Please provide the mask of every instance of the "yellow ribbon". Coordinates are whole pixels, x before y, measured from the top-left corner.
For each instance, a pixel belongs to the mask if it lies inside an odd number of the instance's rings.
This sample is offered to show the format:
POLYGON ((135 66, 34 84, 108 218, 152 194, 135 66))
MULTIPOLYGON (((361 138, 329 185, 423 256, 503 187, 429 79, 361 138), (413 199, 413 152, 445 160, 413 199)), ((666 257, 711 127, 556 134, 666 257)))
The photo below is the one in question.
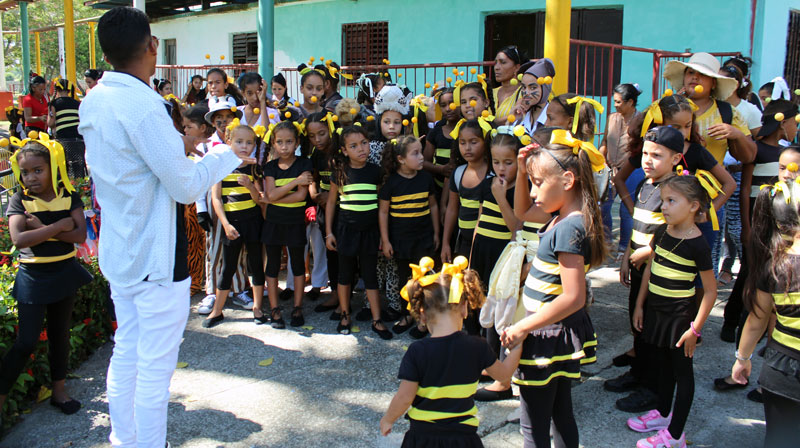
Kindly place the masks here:
POLYGON ((414 115, 413 115, 416 120, 413 124, 413 133, 415 137, 419 138, 419 112, 421 111, 427 114, 428 106, 423 102, 424 95, 418 95, 412 102, 414 105, 414 115))
POLYGON ((462 256, 457 256, 452 265, 445 263, 440 274, 450 275, 451 279, 449 291, 448 303, 452 304, 456 304, 460 303, 464 288, 464 284, 463 280, 464 276, 463 272, 468 266, 468 261, 466 257, 462 256))
POLYGON ((784 181, 780 181, 773 185, 765 184, 760 186, 760 190, 767 188, 771 188, 770 195, 773 196, 779 192, 783 193, 786 203, 789 204, 791 200, 791 188, 784 181))
POLYGON ((239 119, 238 118, 234 118, 226 127, 226 131, 231 131, 241 125, 241 123, 239 119))
POLYGON ((407 307, 410 310, 410 299, 408 295, 408 289, 415 281, 419 281, 422 287, 430 285, 438 278, 438 274, 426 275, 428 272, 432 271, 434 264, 434 260, 429 257, 423 257, 418 264, 408 264, 412 271, 412 277, 401 290, 400 293, 401 297, 409 303, 407 307))
POLYGON ((299 123, 295 121, 296 122, 292 122, 296 129, 299 135, 306 135, 306 129, 305 131, 306 125, 306 120, 304 119, 303 121, 299 123))
MULTIPOLYGON (((70 182, 66 166, 66 159, 63 147, 60 143, 54 140, 50 140, 48 134, 40 132, 37 139, 29 138, 21 141, 15 137, 11 137, 6 143, 5 139, 2 143, 14 145, 20 148, 30 141, 38 142, 48 149, 50 156, 51 177, 52 181, 53 191, 58 193, 59 174, 62 186, 70 193, 76 191, 70 182)), ((17 158, 19 153, 19 148, 10 158, 11 165, 13 174, 20 185, 25 186, 22 180, 17 158)))
POLYGON ((478 81, 481 85, 483 89, 487 99, 489 98, 487 84, 485 80, 485 74, 478 74, 477 77, 478 81))
POLYGON ((264 142, 268 144, 270 143, 271 136, 276 124, 272 123, 270 123, 268 127, 268 129, 263 139, 264 142))
POLYGON ((177 97, 173 94, 169 94, 163 97, 166 101, 174 100, 173 99, 177 102, 180 102, 177 97))
MULTIPOLYGON (((477 118, 478 123, 482 130, 483 137, 486 137, 486 134, 492 132, 493 129, 491 125, 495 118, 493 115, 489 115, 485 117, 481 116, 477 118)), ((462 117, 457 123, 450 135, 452 139, 457 140, 460 128, 467 120, 462 117)))
POLYGON ((331 136, 335 131, 335 122, 333 118, 334 114, 330 113, 332 112, 327 112, 326 116, 320 120, 323 122, 325 122, 328 124, 328 128, 331 136))
POLYGON ((264 137, 267 131, 266 127, 262 125, 258 125, 254 127, 253 126, 253 130, 257 137, 258 137, 263 140, 264 137))
POLYGON ((703 170, 697 170, 695 176, 706 191, 711 199, 710 208, 710 218, 713 230, 718 231, 719 229, 719 225, 716 211, 713 203, 713 199, 717 197, 719 193, 724 193, 719 182, 717 180, 709 171, 703 170))
POLYGON ((460 93, 461 87, 465 85, 465 82, 462 80, 457 80, 454 85, 454 93, 453 91, 454 102, 456 105, 460 105, 460 93))
MULTIPOLYGON (((577 96, 567 100, 567 104, 573 104, 577 103, 575 107, 575 111, 573 119, 572 134, 578 133, 577 132, 581 107, 584 102, 591 104, 596 111, 601 114, 604 112, 604 107, 597 101, 591 98, 584 97, 580 96, 577 96)), ((595 133, 597 133, 597 129, 595 129, 595 133)))
POLYGON ((401 297, 409 303, 408 308, 410 310, 410 299, 408 295, 408 288, 417 280, 422 287, 429 286, 438 280, 441 275, 450 275, 451 279, 449 291, 448 303, 459 304, 464 290, 463 272, 468 266, 468 260, 463 256, 459 256, 454 260, 453 264, 445 263, 440 273, 426 274, 433 270, 434 262, 430 257, 423 257, 420 261, 418 265, 412 264, 409 265, 412 271, 412 277, 402 289, 400 293, 401 297))
POLYGON ((585 142, 574 138, 570 132, 562 129, 557 129, 552 132, 550 142, 551 143, 559 144, 573 148, 573 154, 578 155, 579 151, 582 150, 586 152, 589 158, 593 170, 596 172, 602 171, 605 166, 605 159, 604 157, 591 142, 585 142))
POLYGON ((460 128, 466 121, 466 119, 462 118, 456 123, 452 132, 451 130, 450 136, 453 140, 457 140, 460 129, 460 128))
POLYGON ((690 98, 686 97, 686 99, 688 102, 691 108, 693 113, 698 111, 699 109, 699 108, 690 98))
POLYGON ((644 137, 646 133, 649 129, 652 123, 663 124, 663 115, 659 105, 659 101, 654 101, 646 110, 642 127, 640 136, 644 137))

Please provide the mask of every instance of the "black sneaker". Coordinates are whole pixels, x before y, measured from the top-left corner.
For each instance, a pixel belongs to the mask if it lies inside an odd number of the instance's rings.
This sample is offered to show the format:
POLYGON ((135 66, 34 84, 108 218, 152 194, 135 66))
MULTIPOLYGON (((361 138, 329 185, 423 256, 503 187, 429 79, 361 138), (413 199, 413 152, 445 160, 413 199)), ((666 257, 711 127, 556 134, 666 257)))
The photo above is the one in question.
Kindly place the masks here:
POLYGON ((421 339, 428 335, 428 331, 426 330, 420 330, 416 325, 409 330, 409 334, 412 338, 417 339, 421 339))
POLYGON ((604 389, 613 392, 624 392, 632 390, 639 386, 639 381, 632 375, 630 371, 628 371, 623 374, 615 378, 611 379, 605 381, 603 385, 604 389))
POLYGON ((370 309, 365 307, 364 306, 355 316, 355 320, 358 321, 363 322, 372 320, 372 314, 370 309))
POLYGON ((321 293, 320 288, 312 288, 306 295, 306 297, 310 300, 316 300, 320 297, 321 293))
POLYGON ((738 327, 724 324, 721 330, 720 335, 720 339, 726 342, 732 343, 735 342, 736 334, 736 328, 738 327))
POLYGON ((656 408, 658 400, 657 395, 653 392, 646 388, 642 387, 626 397, 617 400, 615 404, 618 409, 625 412, 636 413, 642 413, 656 408))
POLYGON ((280 292, 279 297, 280 300, 285 301, 292 299, 294 296, 294 291, 290 289, 286 288, 280 292))
POLYGON ((299 327, 304 325, 305 323, 304 317, 302 311, 302 307, 294 307, 294 308, 291 314, 290 326, 295 327, 299 327))
POLYGON ((270 316, 271 318, 271 327, 275 329, 285 329, 285 322, 283 318, 281 313, 280 308, 276 307, 271 310, 270 316))

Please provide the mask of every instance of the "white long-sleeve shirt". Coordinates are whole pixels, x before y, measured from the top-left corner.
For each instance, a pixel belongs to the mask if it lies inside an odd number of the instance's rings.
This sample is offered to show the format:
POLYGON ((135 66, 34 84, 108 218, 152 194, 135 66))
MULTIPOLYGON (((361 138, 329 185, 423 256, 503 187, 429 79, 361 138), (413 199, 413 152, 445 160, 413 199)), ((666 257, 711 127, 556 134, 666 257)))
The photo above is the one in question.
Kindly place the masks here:
POLYGON ((81 104, 79 132, 83 135, 86 146, 86 160, 96 186, 96 197, 103 211, 103 223, 99 245, 99 261, 102 272, 111 283, 120 286, 130 286, 144 280, 164 284, 172 282, 175 259, 177 211, 176 203, 191 204, 242 162, 228 147, 213 148, 197 164, 186 157, 182 140, 168 113, 165 100, 144 82, 128 74, 117 72, 106 72, 96 87, 91 90, 81 104))

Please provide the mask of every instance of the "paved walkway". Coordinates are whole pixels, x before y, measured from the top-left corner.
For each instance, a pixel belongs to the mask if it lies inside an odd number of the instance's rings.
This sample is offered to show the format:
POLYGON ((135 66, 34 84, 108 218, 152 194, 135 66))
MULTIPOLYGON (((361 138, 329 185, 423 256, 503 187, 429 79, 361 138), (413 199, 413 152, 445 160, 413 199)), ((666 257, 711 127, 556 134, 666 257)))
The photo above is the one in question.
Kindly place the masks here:
MULTIPOLYGON (((357 323, 362 331, 349 336, 335 334, 335 324, 326 315, 311 312, 317 302, 305 303, 307 325, 314 328, 278 330, 252 324, 251 312, 227 309, 225 323, 209 331, 201 328, 201 317, 193 312, 186 330, 179 360, 189 365, 176 371, 172 382, 168 434, 172 447, 398 447, 408 424, 404 420, 395 425, 393 437, 380 438, 377 425, 398 384, 396 377, 400 361, 412 339, 407 334, 385 343, 370 331, 369 323, 357 323), (259 366, 260 360, 273 359, 269 366, 259 366)), ((591 273, 596 299, 590 313, 599 337, 598 362, 585 368, 586 379, 573 388, 573 401, 584 447, 633 447, 640 436, 625 428, 625 419, 632 416, 614 409, 614 401, 622 396, 603 391, 602 382, 625 371, 611 366, 611 358, 629 347, 632 342, 627 330, 627 290, 619 284, 617 269, 603 268, 591 273)), ((705 330, 706 337, 695 358, 696 395, 687 428, 688 439, 694 447, 724 446, 761 447, 764 432, 763 407, 745 399, 745 390, 722 394, 712 391, 712 379, 730 370, 734 346, 718 340, 722 308, 718 303, 705 330)), ((75 373, 78 377, 67 381, 72 394, 85 405, 77 415, 65 416, 46 403, 38 405, 0 441, 1 447, 108 447, 109 422, 105 388, 105 376, 112 345, 107 343, 75 373)), ((506 423, 506 418, 518 405, 516 399, 500 403, 478 404, 481 421, 479 431, 487 448, 523 446, 518 423, 506 423)), ((759 373, 759 359, 754 364, 754 378, 759 373)), ((286 303, 282 306, 287 316, 291 306, 286 303)), ((727 299, 727 290, 722 290, 719 297, 727 299)), ((360 297, 353 309, 359 310, 360 297)))

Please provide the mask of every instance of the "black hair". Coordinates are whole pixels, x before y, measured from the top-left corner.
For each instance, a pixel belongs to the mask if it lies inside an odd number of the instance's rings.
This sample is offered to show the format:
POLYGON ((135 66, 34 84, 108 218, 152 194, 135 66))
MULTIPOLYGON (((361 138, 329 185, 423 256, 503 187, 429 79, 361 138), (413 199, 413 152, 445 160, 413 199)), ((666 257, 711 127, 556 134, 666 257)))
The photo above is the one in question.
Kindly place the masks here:
POLYGON ((210 110, 206 107, 201 105, 195 105, 183 111, 182 116, 186 119, 195 124, 199 127, 200 126, 205 125, 207 129, 207 136, 211 136, 215 130, 214 126, 208 123, 205 119, 205 114, 210 110))
POLYGON ((62 78, 58 78, 54 83, 54 89, 58 92, 68 92, 71 98, 75 96, 75 87, 66 79, 62 78))
POLYGON ((525 52, 517 47, 516 45, 511 45, 501 48, 497 53, 504 53, 510 60, 516 64, 521 64, 528 61, 528 58, 525 52))
POLYGON ((136 59, 144 52, 151 39, 151 31, 148 16, 142 11, 129 7, 117 7, 103 14, 98 23, 97 30, 99 43, 106 59, 116 68, 123 68, 136 59))
MULTIPOLYGON (((472 82, 462 86, 460 89, 460 96, 463 97, 463 92, 467 90, 473 90, 478 92, 480 97, 484 98, 487 103, 487 108, 490 112, 494 113, 494 104, 491 91, 484 89, 482 84, 478 82, 472 82)), ((458 104, 456 105, 459 107, 462 105, 458 104)))
POLYGON ((406 156, 410 145, 414 143, 420 143, 420 140, 412 135, 405 135, 388 142, 385 146, 382 156, 382 162, 384 173, 384 184, 389 176, 397 172, 399 165, 397 158, 406 156))
POLYGON ((620 94, 623 101, 627 101, 632 100, 635 108, 638 102, 638 97, 643 92, 639 89, 638 84, 624 83, 618 85, 614 87, 614 93, 620 94))
POLYGON ((228 76, 226 72, 219 68, 215 67, 207 71, 206 79, 207 81, 211 74, 218 74, 223 78, 223 82, 227 84, 225 91, 226 95, 233 97, 237 105, 241 105, 245 103, 245 101, 241 93, 237 87, 232 83, 228 82, 228 76))
MULTIPOLYGON (((42 158, 50 168, 52 162, 49 150, 45 146, 38 142, 34 141, 28 141, 27 143, 17 150, 17 161, 24 156, 33 156, 42 158)), ((58 179, 63 183, 65 181, 60 178, 60 172, 57 170, 58 179)), ((22 185, 21 173, 17 181, 22 185)), ((48 188, 50 184, 44 186, 48 188)), ((47 173, 51 173, 49 169, 47 173)), ((69 182, 68 178, 65 182, 69 182)))
POLYGON ((372 98, 369 96, 369 92, 366 91, 364 86, 360 83, 356 82, 357 88, 357 102, 360 104, 364 104, 366 101, 374 99, 374 95, 376 95, 378 91, 375 91, 375 85, 380 75, 376 73, 365 74, 365 78, 369 80, 372 86, 373 94, 372 98))
POLYGON ((687 199, 690 202, 698 201, 699 208, 695 216, 695 220, 699 219, 703 215, 708 216, 709 207, 711 203, 711 199, 708 193, 702 186, 697 178, 692 175, 680 175, 669 177, 661 186, 668 187, 687 199))
POLYGON ((737 67, 742 73, 744 77, 749 77, 749 70, 753 62, 752 58, 747 57, 743 56, 735 56, 728 59, 723 63, 723 66, 733 65, 737 67))
POLYGON ((238 80, 238 86, 240 91, 244 91, 247 86, 253 84, 258 84, 259 88, 263 80, 260 74, 253 72, 246 72, 241 75, 238 80))
POLYGON ((321 64, 314 66, 314 70, 319 70, 324 73, 323 78, 323 82, 327 81, 332 83, 332 88, 334 91, 338 90, 339 78, 339 71, 340 67, 336 62, 331 61, 329 65, 321 64), (328 67, 332 67, 336 69, 336 74, 332 75, 328 67))
POLYGON ((196 79, 200 79, 202 83, 203 79, 202 75, 198 74, 194 74, 190 79, 190 83, 192 82, 196 79))
MULTIPOLYGON (((306 119, 306 128, 307 130, 310 123, 319 123, 323 124, 327 129, 329 125, 327 121, 322 121, 327 115, 328 111, 323 111, 310 114, 306 119)), ((330 136, 330 142, 327 149, 325 152, 330 158, 334 154, 339 151, 339 135, 337 132, 333 132, 330 136)), ((315 148, 315 150, 322 150, 319 148, 315 148)))
POLYGON ((732 64, 723 65, 720 70, 725 76, 737 80, 738 86, 735 92, 738 98, 746 101, 752 88, 752 86, 738 65, 732 64))
POLYGON ((759 89, 759 91, 764 90, 766 90, 769 94, 770 95, 772 94, 774 87, 774 82, 770 82, 763 84, 759 89))
POLYGON ((323 85, 326 78, 324 74, 319 71, 316 71, 319 69, 313 68, 309 68, 301 77, 300 84, 301 88, 305 84, 309 77, 314 76, 319 76, 323 83, 323 85))
MULTIPOLYGON (((397 111, 392 110, 388 110, 375 115, 375 125, 368 134, 370 134, 370 141, 386 142, 387 139, 382 133, 381 123, 383 115, 387 112, 395 112, 401 115, 401 121, 407 118, 403 114, 397 111)), ((400 125, 402 128, 400 134, 403 134, 405 130, 405 126, 400 125)))
POLYGON ((579 122, 577 126, 577 131, 573 137, 583 141, 592 141, 594 137, 595 127, 595 111, 593 105, 586 101, 569 104, 567 101, 579 95, 572 93, 566 93, 553 98, 552 102, 558 103, 564 110, 567 116, 573 119, 578 103, 581 107, 579 114, 579 122))
POLYGON ((155 88, 159 93, 160 94, 162 89, 166 87, 167 85, 171 85, 172 83, 167 79, 163 78, 161 79, 155 78, 154 77, 153 82, 155 88))
POLYGON ((523 146, 519 138, 514 135, 503 133, 499 133, 491 139, 490 145, 489 152, 491 152, 491 148, 496 146, 501 147, 511 147, 513 151, 516 155, 523 146))
POLYGON ((453 161, 456 167, 461 165, 467 163, 461 154, 458 141, 459 141, 458 136, 466 129, 470 129, 477 133, 478 136, 482 136, 484 143, 484 158, 491 171, 490 154, 491 132, 488 132, 484 135, 480 124, 477 119, 473 119, 464 121, 459 129, 459 134, 453 139, 453 143, 451 149, 451 161, 453 161))
POLYGON ((195 79, 200 79, 202 83, 204 79, 201 75, 195 74, 190 78, 190 82, 188 86, 187 92, 183 99, 188 102, 188 97, 193 96, 197 100, 201 100, 205 97, 205 92, 202 88, 198 90, 192 84, 195 79), (202 97, 198 98, 198 96, 201 92, 203 93, 202 97))
POLYGON ((32 88, 37 85, 46 84, 46 80, 41 76, 37 75, 31 78, 29 84, 32 93, 32 88))
POLYGON ((87 77, 92 79, 96 81, 100 79, 102 76, 104 72, 102 69, 87 69, 84 73, 84 77, 87 77))
POLYGON ((308 153, 307 148, 308 146, 306 137, 300 133, 294 121, 286 120, 276 124, 272 129, 270 141, 266 142, 270 154, 272 151, 272 145, 277 132, 281 130, 288 130, 292 132, 298 145, 300 148, 300 156, 306 157, 308 153))
MULTIPOLYGON (((331 161, 331 166, 333 173, 331 177, 331 181, 341 187, 348 183, 347 168, 349 165, 349 159, 341 149, 336 152, 331 161)), ((343 128, 343 129, 340 135, 341 146, 344 147, 346 138, 350 135, 359 134, 369 141, 369 136, 367 132, 363 127, 354 125, 343 128)))

